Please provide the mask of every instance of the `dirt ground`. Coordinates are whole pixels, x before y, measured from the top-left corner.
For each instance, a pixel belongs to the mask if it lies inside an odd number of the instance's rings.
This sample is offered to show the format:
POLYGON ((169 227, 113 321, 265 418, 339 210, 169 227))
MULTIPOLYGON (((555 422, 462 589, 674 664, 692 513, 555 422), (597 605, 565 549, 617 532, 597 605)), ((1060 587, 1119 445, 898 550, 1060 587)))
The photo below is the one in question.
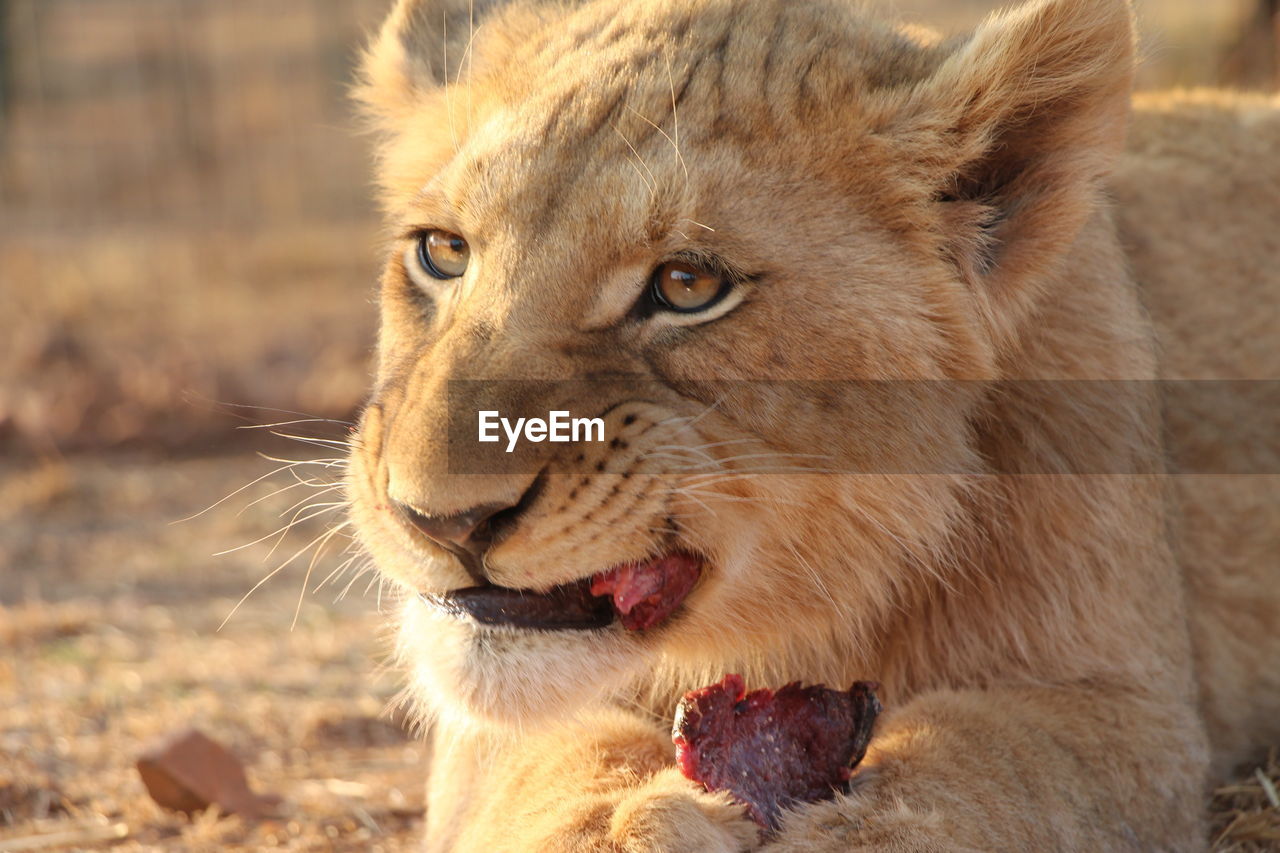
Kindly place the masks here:
MULTIPOLYGON (((123 455, 0 468, 0 726, 0 850, 35 849, 19 842, 70 831, 74 849, 154 850, 328 850, 393 851, 409 849, 421 820, 424 748, 388 711, 399 684, 385 666, 386 638, 378 607, 378 588, 359 577, 341 602, 333 602, 353 575, 353 567, 298 603, 307 561, 301 558, 255 592, 219 630, 239 598, 270 570, 325 529, 318 518, 298 526, 269 558, 271 539, 219 558, 211 554, 259 538, 284 523, 279 514, 300 498, 333 499, 303 485, 244 508, 290 481, 278 475, 192 521, 173 523, 275 467, 245 450, 230 455, 169 460, 123 455), (146 794, 133 762, 156 739, 193 725, 227 745, 246 761, 252 787, 285 797, 280 819, 252 822, 207 812, 192 818, 161 810, 146 794)), ((312 572, 309 590, 340 564, 337 547, 312 572)))

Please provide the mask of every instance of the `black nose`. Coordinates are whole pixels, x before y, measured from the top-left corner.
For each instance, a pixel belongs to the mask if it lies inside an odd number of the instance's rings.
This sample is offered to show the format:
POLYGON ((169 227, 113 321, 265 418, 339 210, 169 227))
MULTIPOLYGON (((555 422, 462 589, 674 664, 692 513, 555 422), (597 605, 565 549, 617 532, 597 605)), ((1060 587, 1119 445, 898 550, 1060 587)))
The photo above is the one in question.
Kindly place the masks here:
POLYGON ((496 530, 495 523, 501 516, 514 514, 515 506, 499 503, 479 505, 462 512, 446 515, 431 515, 405 504, 399 504, 400 509, 413 526, 433 542, 456 556, 470 575, 479 583, 486 583, 483 567, 483 554, 491 546, 496 530))

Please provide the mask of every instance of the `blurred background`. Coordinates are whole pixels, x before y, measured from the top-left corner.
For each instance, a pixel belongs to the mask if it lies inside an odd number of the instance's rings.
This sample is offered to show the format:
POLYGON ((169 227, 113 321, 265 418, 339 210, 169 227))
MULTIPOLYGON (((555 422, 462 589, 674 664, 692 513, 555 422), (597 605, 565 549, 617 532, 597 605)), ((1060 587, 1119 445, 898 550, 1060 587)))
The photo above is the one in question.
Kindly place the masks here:
MULTIPOLYGON (((375 0, 0 0, 0 275, 3 281, 0 448, 45 454, 127 447, 210 448, 228 440, 233 417, 215 401, 348 418, 363 394, 373 317, 370 302, 377 264, 375 211, 369 201, 367 141, 357 134, 347 96, 356 50, 390 2, 375 0)), ((1140 0, 1145 56, 1140 86, 1219 85, 1270 88, 1276 83, 1274 0, 1140 0)), ((906 17, 955 31, 970 26, 995 4, 986 0, 891 0, 885 5, 906 17)))
MULTIPOLYGON (((358 50, 390 0, 0 0, 0 848, 61 832, 81 833, 71 846, 94 846, 109 836, 124 849, 181 848, 401 849, 420 817, 422 747, 384 713, 398 687, 395 673, 380 675, 379 590, 346 556, 336 491, 344 435, 364 393, 374 329, 374 283, 379 265, 377 213, 370 201, 368 141, 358 134, 347 95, 358 50), (131 763, 147 742, 193 723, 232 746, 251 764, 250 781, 286 795, 280 821, 248 822, 207 812, 190 819, 164 812, 147 799, 131 763), (218 630, 243 595, 275 569, 276 573, 218 630), (173 524, 248 484, 248 488, 191 520, 173 524), (237 427, 318 418, 268 431, 237 427), (289 526, 279 547, 271 532, 289 526)), ((1141 87, 1213 85, 1272 90, 1278 83, 1276 0, 1138 0, 1145 59, 1141 87)), ((979 0, 885 0, 891 12, 953 32, 971 26, 996 3, 979 0)), ((1240 840, 1225 829, 1218 849, 1247 849, 1240 840)), ((1223 805, 1223 826, 1244 811, 1223 805)))

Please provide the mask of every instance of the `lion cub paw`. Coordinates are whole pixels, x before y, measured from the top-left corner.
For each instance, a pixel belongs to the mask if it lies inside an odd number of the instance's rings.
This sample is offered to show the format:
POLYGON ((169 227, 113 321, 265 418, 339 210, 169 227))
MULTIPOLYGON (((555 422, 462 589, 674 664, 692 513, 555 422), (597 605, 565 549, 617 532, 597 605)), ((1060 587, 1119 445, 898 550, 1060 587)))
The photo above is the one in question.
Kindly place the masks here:
POLYGON ((757 826, 747 818, 744 807, 733 802, 725 795, 708 793, 686 779, 675 769, 660 771, 641 787, 616 805, 610 825, 610 840, 626 853, 740 853, 756 848, 759 839, 757 826))

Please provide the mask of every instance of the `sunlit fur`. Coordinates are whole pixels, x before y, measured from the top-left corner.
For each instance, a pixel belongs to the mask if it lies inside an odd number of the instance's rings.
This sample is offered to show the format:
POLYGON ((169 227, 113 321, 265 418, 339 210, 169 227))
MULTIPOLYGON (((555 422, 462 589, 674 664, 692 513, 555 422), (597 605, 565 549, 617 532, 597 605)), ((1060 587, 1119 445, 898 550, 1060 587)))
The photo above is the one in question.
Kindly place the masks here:
MULTIPOLYGON (((376 385, 351 458, 349 486, 359 538, 401 594, 399 645, 419 707, 435 721, 426 838, 430 850, 747 850, 763 843, 737 807, 686 782, 674 771, 667 727, 679 692, 739 670, 752 685, 878 679, 887 711, 850 794, 794 809, 768 850, 1200 850, 1200 800, 1209 778, 1280 735, 1280 581, 1276 478, 1159 477, 1159 429, 1149 397, 1052 383, 991 386, 974 380, 1277 376, 1276 352, 1235 332, 1276 327, 1277 265, 1238 261, 1278 256, 1280 122, 1274 102, 1217 96, 1155 102, 1138 112, 1135 153, 1123 153, 1133 59, 1131 13, 1125 0, 1044 0, 990 19, 968 38, 944 41, 881 23, 843 0, 603 0, 581 3, 400 0, 366 57, 361 97, 381 138, 378 175, 390 230, 376 385), (676 546, 705 555, 708 571, 674 619, 655 630, 545 633, 483 628, 435 613, 416 596, 473 584, 459 562, 412 531, 392 500, 438 516, 520 499, 540 469, 542 488, 485 558, 485 572, 498 585, 541 590, 676 546), (614 444, 542 445, 526 474, 460 474, 470 445, 443 439, 472 410, 446 403, 450 379, 561 379, 605 374, 645 378, 645 397, 604 399, 614 444), (628 316, 656 264, 689 249, 713 253, 748 276, 733 306, 710 319, 628 316), (934 379, 937 390, 880 410, 794 382, 723 385, 709 398, 693 383, 707 379, 934 379), (439 287, 416 285, 406 270, 414 230, 456 231, 472 244, 468 274, 439 287), (1202 204, 1203 184, 1229 171, 1248 205, 1202 204), (1062 468, 1140 473, 1048 474, 1062 468)), ((554 409, 563 399, 511 399, 512 407, 554 409)), ((1204 470, 1228 470, 1229 448, 1204 470)))

